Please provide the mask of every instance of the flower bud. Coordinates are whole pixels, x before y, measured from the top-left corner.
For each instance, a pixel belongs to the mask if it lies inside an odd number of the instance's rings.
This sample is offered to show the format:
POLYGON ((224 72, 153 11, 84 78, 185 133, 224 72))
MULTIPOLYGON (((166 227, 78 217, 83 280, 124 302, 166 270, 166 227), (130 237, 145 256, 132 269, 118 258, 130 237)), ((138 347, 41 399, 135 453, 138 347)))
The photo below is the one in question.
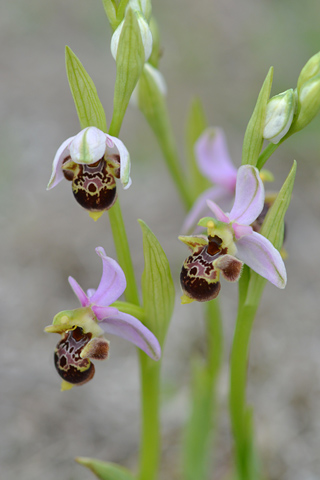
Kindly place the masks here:
POLYGON ((312 78, 319 74, 320 74, 320 52, 318 52, 318 53, 311 57, 302 69, 299 76, 297 84, 298 93, 299 92, 304 83, 305 83, 312 78))
POLYGON ((298 112, 292 126, 290 133, 294 133, 302 129, 309 124, 318 113, 320 109, 320 73, 312 78, 305 82, 297 93, 298 99, 298 112))
MULTIPOLYGON (((133 13, 136 17, 138 25, 140 35, 142 43, 144 50, 145 61, 147 61, 151 54, 152 50, 152 36, 151 31, 148 24, 143 15, 139 10, 132 10, 133 13)), ((121 23, 115 31, 112 37, 111 42, 111 52, 113 57, 117 62, 117 57, 119 46, 121 40, 121 36, 126 19, 128 13, 126 13, 126 17, 121 23)), ((130 8, 126 11, 129 12, 131 9, 130 8)))
POLYGON ((271 98, 267 104, 265 124, 263 135, 263 137, 272 143, 277 144, 287 133, 291 126, 296 106, 294 91, 290 89, 271 98))

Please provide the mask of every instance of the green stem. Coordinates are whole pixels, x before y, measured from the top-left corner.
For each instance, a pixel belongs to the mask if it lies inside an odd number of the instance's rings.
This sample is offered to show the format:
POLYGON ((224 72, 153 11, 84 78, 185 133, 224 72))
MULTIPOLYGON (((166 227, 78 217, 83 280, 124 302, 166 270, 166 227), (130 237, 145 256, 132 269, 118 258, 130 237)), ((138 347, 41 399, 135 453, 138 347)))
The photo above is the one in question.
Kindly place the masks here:
POLYGON ((177 150, 170 126, 166 122, 162 122, 163 124, 160 129, 153 129, 158 141, 159 145, 161 149, 169 171, 184 204, 187 210, 192 206, 192 199, 190 194, 185 176, 182 171, 178 157, 177 150))
POLYGON ((139 105, 141 110, 155 135, 163 155, 169 171, 184 204, 187 210, 192 206, 193 200, 186 179, 185 173, 181 167, 176 144, 170 120, 167 106, 165 98, 155 85, 153 81, 142 75, 141 79, 143 92, 144 101, 139 105))
POLYGON ((137 285, 135 279, 133 266, 129 246, 128 240, 120 207, 119 200, 117 200, 113 207, 109 211, 109 218, 114 240, 114 243, 119 263, 125 274, 127 282, 127 287, 125 292, 125 296, 127 301, 136 305, 140 305, 137 285))
POLYGON ((279 142, 278 144, 269 143, 269 144, 263 151, 258 158, 256 167, 260 170, 261 170, 267 161, 274 152, 280 145, 283 142, 279 142))
POLYGON ((240 279, 239 292, 239 302, 238 311, 230 361, 230 393, 229 402, 231 421, 235 445, 236 466, 238 475, 237 480, 257 480, 258 476, 257 457, 254 447, 253 436, 252 413, 251 409, 246 402, 246 390, 247 370, 251 333, 256 313, 258 308, 265 284, 265 280, 252 272, 246 267, 243 278, 240 279))
POLYGON ((219 303, 219 299, 215 299, 207 303, 206 323, 207 339, 208 344, 207 359, 207 367, 210 374, 212 378, 213 386, 215 385, 217 378, 221 365, 223 353, 223 334, 221 314, 219 303))
POLYGON ((235 444, 237 469, 240 480, 257 480, 251 478, 249 474, 251 467, 251 459, 248 454, 249 452, 248 447, 251 440, 251 433, 248 429, 246 423, 247 416, 246 393, 246 382, 248 358, 250 337, 257 307, 249 306, 244 305, 239 311, 238 314, 232 349, 230 363, 230 410, 231 420, 235 444))
POLYGON ((156 480, 160 461, 160 430, 159 407, 160 381, 160 377, 161 363, 152 361, 145 353, 140 351, 139 353, 140 361, 141 383, 141 406, 142 424, 140 454, 140 469, 138 477, 139 480, 156 480))
POLYGON ((214 300, 207 303, 206 320, 207 341, 208 343, 206 363, 195 361, 193 363, 192 388, 192 409, 187 423, 183 446, 183 464, 182 477, 184 480, 205 479, 209 478, 211 453, 212 451, 212 437, 216 415, 216 389, 218 377, 222 360, 223 346, 223 335, 221 317, 218 300, 214 300))

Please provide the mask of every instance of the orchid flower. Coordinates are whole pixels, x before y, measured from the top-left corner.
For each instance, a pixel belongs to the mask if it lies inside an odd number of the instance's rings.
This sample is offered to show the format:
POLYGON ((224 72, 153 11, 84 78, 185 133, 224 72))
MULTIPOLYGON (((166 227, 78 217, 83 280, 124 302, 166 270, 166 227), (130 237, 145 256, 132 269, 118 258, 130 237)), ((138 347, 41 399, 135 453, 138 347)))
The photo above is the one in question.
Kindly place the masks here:
POLYGON ((161 355, 161 349, 157 339, 140 321, 131 315, 121 312, 117 308, 109 306, 121 296, 126 287, 126 281, 124 273, 116 261, 106 255, 103 247, 97 247, 96 252, 102 260, 103 268, 101 280, 97 290, 89 289, 86 294, 73 277, 69 277, 69 282, 80 303, 82 308, 60 312, 54 317, 52 325, 45 328, 46 332, 60 333, 62 337, 55 350, 55 364, 59 374, 63 378, 62 390, 68 389, 75 385, 81 385, 91 379, 94 374, 94 367, 89 358, 100 360, 108 358, 109 342, 102 337, 104 333, 116 335, 129 341, 141 349, 154 360, 159 360, 161 355))
POLYGON ((95 220, 101 216, 103 212, 113 205, 117 198, 115 177, 120 179, 123 186, 126 190, 131 184, 130 173, 130 156, 124 144, 117 138, 104 133, 96 127, 87 127, 75 136, 69 138, 63 142, 57 151, 53 163, 52 174, 47 187, 47 191, 54 187, 64 178, 72 182, 72 188, 75 198, 82 207, 88 210, 90 214, 95 220))
POLYGON ((183 236, 178 238, 190 247, 193 253, 187 259, 183 265, 180 278, 184 295, 181 302, 186 303, 194 300, 205 301, 216 297, 220 289, 219 276, 221 272, 228 281, 235 281, 240 277, 242 263, 246 264, 253 270, 280 288, 284 288, 287 280, 285 265, 278 250, 271 243, 268 239, 255 231, 251 226, 259 216, 264 206, 265 195, 263 183, 256 168, 249 165, 245 165, 239 168, 237 175, 234 205, 229 213, 225 213, 217 204, 210 200, 206 201, 209 207, 214 214, 215 218, 205 217, 197 224, 207 227, 208 236, 183 236))
MULTIPOLYGON (((199 218, 209 213, 209 209, 207 204, 207 200, 217 201, 225 207, 230 207, 234 198, 237 176, 237 169, 232 162, 231 158, 228 151, 225 135, 221 128, 208 128, 199 138, 195 145, 195 151, 197 163, 200 171, 214 186, 206 190, 198 197, 186 218, 181 231, 188 232, 193 228, 199 218)), ((273 177, 272 173, 266 170, 261 170, 259 174, 261 179, 265 182, 273 181, 273 177)), ((272 193, 266 200, 266 204, 272 204, 272 193)))
POLYGON ((227 205, 230 205, 233 198, 236 184, 237 169, 233 164, 229 154, 224 133, 221 128, 209 128, 200 136, 195 145, 195 153, 198 166, 200 171, 214 186, 206 190, 199 196, 186 218, 181 231, 187 232, 196 224, 198 219, 208 213, 207 199, 215 200, 227 205))

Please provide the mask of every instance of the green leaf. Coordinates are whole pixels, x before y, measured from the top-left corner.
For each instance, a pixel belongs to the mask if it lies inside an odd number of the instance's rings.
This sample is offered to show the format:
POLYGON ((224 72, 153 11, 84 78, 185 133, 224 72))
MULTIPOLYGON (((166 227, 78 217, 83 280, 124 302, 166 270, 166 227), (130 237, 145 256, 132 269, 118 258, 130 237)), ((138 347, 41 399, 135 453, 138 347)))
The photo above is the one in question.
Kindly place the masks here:
POLYGON ((117 17, 117 8, 115 3, 114 0, 102 0, 102 1, 104 8, 106 14, 112 29, 114 31, 117 27, 120 22, 118 24, 117 17))
POLYGON ((120 0, 120 1, 117 8, 117 21, 118 25, 117 26, 120 24, 123 19, 125 15, 125 10, 129 1, 130 0, 120 0))
POLYGON ((272 84, 273 72, 273 68, 271 67, 267 75, 260 92, 258 98, 256 105, 247 127, 244 138, 242 157, 242 165, 248 164, 256 166, 263 143, 263 135, 266 113, 266 109, 270 94, 272 84))
POLYGON ((125 113, 131 96, 141 74, 145 61, 145 52, 137 16, 130 7, 127 11, 119 39, 116 55, 116 64, 117 68, 114 92, 114 108, 112 121, 110 127, 110 135, 118 136, 125 113))
POLYGON ((95 85, 78 58, 68 46, 66 46, 65 54, 66 60, 66 68, 70 89, 72 94, 79 119, 80 125, 82 129, 90 126, 94 126, 105 132, 107 132, 105 113, 97 93, 95 85))
POLYGON ((163 345, 174 307, 175 293, 174 286, 167 258, 161 246, 156 237, 146 224, 141 220, 139 220, 143 235, 143 246, 145 266, 142 276, 142 285, 143 307, 146 315, 145 324, 154 334, 158 339, 161 346, 163 345))
POLYGON ((199 98, 195 98, 190 105, 186 125, 186 148, 188 163, 188 171, 191 182, 190 186, 194 200, 207 188, 210 186, 210 182, 200 172, 196 160, 194 149, 196 141, 208 126, 203 107, 203 106, 199 98))
POLYGON ((260 233, 270 240, 270 241, 278 250, 282 247, 284 228, 284 217, 290 203, 296 172, 297 162, 295 161, 286 179, 273 204, 269 210, 262 226, 260 233))
POLYGON ((92 471, 99 479, 104 480, 136 480, 129 470, 123 467, 113 463, 105 462, 100 461, 95 459, 83 457, 79 457, 75 459, 78 463, 86 467, 92 471))

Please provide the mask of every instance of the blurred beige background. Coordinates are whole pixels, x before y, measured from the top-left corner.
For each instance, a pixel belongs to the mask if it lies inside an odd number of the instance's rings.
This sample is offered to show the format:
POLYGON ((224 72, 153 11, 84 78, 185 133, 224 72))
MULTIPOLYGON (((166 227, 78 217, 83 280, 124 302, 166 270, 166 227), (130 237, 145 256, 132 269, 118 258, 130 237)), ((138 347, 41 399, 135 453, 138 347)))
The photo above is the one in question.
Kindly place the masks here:
MULTIPOLYGON (((60 394, 60 381, 52 362, 53 350, 59 336, 43 334, 43 329, 58 311, 79 306, 66 280, 70 274, 85 288, 98 286, 101 264, 93 249, 102 244, 110 256, 115 255, 106 214, 95 224, 73 200, 70 185, 64 182, 50 192, 45 192, 55 151, 64 140, 79 130, 78 123, 64 68, 64 47, 67 43, 79 57, 94 80, 109 123, 111 118, 115 66, 109 50, 110 30, 100 0, 2 1, 0 7, 0 74, 1 248, 0 292, 1 296, 0 375, 0 479, 15 480, 91 479, 92 474, 72 461, 75 456, 90 456, 121 463, 135 470, 139 438, 139 398, 138 369, 134 347, 118 339, 111 338, 111 356, 107 363, 97 365, 95 379, 84 387, 60 394)), ((248 395, 255 408, 256 430, 266 478, 272 480, 320 480, 320 329, 319 306, 320 270, 320 138, 320 118, 279 149, 267 164, 276 176, 275 189, 280 187, 295 158, 299 164, 293 200, 287 215, 288 285, 284 292, 267 285, 254 330, 250 361, 248 395)), ((316 0, 215 0, 184 1, 154 0, 154 9, 162 34, 163 57, 160 65, 168 83, 168 102, 183 162, 185 117, 191 97, 198 94, 204 102, 209 123, 225 128, 233 161, 240 166, 242 138, 260 87, 270 65, 275 67, 273 94, 295 86, 299 71, 310 56, 320 50, 320 3, 316 0)), ((119 191, 138 279, 143 269, 141 234, 136 219, 143 218, 159 238, 168 256, 176 282, 187 251, 177 239, 184 214, 153 137, 139 112, 129 108, 120 137, 131 152, 133 186, 126 192, 119 191)), ((179 479, 179 444, 182 425, 188 412, 188 388, 190 352, 203 344, 200 305, 179 306, 180 289, 177 282, 177 302, 164 357, 163 448, 162 480, 179 479)), ((213 453, 215 464, 212 480, 221 480, 230 463, 231 449, 229 422, 225 407, 227 400, 229 346, 232 339, 237 292, 236 286, 224 284, 221 292, 226 340, 225 362, 219 391, 221 407, 219 446, 213 453)))

